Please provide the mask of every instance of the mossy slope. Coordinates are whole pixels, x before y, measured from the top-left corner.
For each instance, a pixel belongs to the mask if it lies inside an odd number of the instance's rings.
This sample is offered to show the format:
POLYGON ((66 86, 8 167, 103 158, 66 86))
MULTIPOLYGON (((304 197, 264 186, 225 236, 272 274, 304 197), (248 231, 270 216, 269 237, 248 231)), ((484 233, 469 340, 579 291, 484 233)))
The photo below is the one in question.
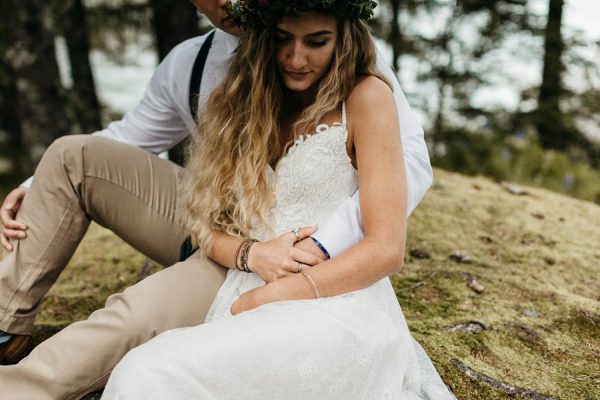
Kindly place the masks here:
MULTIPOLYGON (((540 189, 526 188, 527 195, 513 195, 500 185, 484 178, 472 178, 437 170, 435 184, 410 219, 406 262, 402 272, 392 277, 400 302, 413 335, 429 353, 445 381, 461 400, 516 398, 465 376, 451 361, 456 360, 493 379, 550 397, 565 399, 600 399, 600 257, 600 206, 540 189), (476 320, 487 328, 479 332, 449 331, 450 327, 476 320), (457 251, 471 259, 455 262, 448 257, 457 251), (473 279, 484 289, 480 294, 467 285, 473 279), (408 255, 409 250, 426 249, 420 257, 408 255)), ((37 325, 61 327, 73 321, 84 318, 93 310, 101 306, 108 295, 121 290, 138 280, 145 259, 102 228, 93 226, 72 261, 44 301, 37 321, 37 325)), ((49 335, 54 330, 46 327, 39 336, 49 335)))

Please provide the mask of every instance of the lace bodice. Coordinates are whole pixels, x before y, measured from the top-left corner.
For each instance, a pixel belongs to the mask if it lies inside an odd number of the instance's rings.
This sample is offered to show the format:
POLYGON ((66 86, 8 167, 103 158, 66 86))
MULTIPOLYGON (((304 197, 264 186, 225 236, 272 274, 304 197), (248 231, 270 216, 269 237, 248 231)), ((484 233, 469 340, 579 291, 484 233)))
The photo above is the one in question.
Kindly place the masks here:
MULTIPOLYGON (((295 141, 286 154, 279 162, 274 170, 269 169, 275 195, 275 205, 270 211, 269 217, 272 233, 265 229, 255 229, 252 233, 253 237, 262 241, 299 227, 305 227, 323 222, 343 201, 354 193, 358 186, 358 174, 351 162, 346 149, 347 134, 346 121, 346 108, 344 103, 342 107, 342 121, 330 125, 322 124, 317 127, 315 133, 302 136, 295 141)), ((264 285, 264 281, 256 274, 240 272, 236 269, 230 269, 226 280, 218 294, 206 318, 207 322, 229 315, 230 306, 240 294, 259 286, 264 285)))
POLYGON ((353 194, 358 185, 357 172, 352 165, 346 149, 347 136, 345 103, 342 108, 342 123, 337 122, 331 125, 322 124, 317 127, 315 133, 299 137, 290 148, 287 154, 281 159, 273 173, 276 202, 270 214, 271 225, 276 236, 297 227, 309 226, 315 223, 319 223, 329 216, 342 201, 353 194))

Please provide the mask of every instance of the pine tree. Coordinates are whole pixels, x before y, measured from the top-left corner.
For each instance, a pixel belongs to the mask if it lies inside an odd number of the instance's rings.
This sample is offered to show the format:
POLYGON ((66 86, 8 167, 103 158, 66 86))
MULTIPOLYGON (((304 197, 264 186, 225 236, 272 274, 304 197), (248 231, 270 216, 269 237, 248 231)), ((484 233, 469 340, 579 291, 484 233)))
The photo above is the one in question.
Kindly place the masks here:
POLYGON ((60 0, 55 2, 55 18, 58 24, 57 29, 65 39, 68 51, 73 87, 68 91, 69 97, 69 103, 74 121, 79 127, 80 133, 91 133, 102 128, 100 108, 90 61, 90 41, 86 10, 81 0, 60 0))
POLYGON ((16 85, 17 104, 16 111, 22 133, 22 139, 34 164, 39 160, 48 146, 57 138, 69 133, 69 123, 66 113, 66 104, 62 88, 55 54, 54 33, 48 22, 52 20, 48 2, 43 0, 7 0, 3 12, 6 18, 10 18, 9 41, 7 57, 16 85))
POLYGON ((566 128, 560 106, 561 97, 564 92, 562 80, 564 66, 561 58, 564 50, 564 44, 561 30, 564 0, 549 0, 548 17, 544 37, 544 56, 542 82, 538 98, 538 107, 535 117, 536 125, 542 145, 547 148, 564 148, 571 141, 566 128))

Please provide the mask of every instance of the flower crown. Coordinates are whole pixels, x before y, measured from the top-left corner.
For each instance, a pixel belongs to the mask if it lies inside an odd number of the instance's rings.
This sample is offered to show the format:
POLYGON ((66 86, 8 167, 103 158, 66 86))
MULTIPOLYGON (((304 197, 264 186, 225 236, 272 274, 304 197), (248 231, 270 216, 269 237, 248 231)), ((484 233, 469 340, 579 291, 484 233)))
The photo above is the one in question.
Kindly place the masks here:
POLYGON ((338 17, 354 20, 362 19, 367 20, 373 16, 373 10, 377 5, 375 1, 367 0, 231 0, 228 6, 228 10, 231 16, 240 24, 245 27, 253 29, 262 28, 281 20, 283 17, 292 15, 297 16, 304 12, 311 11, 319 11, 334 15, 338 17))

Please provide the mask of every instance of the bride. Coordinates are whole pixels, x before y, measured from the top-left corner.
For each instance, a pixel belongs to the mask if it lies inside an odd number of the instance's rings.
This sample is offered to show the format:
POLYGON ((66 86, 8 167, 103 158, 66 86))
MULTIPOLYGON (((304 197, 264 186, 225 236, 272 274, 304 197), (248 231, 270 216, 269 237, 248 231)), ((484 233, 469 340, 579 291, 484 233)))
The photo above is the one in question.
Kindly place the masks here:
POLYGON ((453 399, 421 347, 412 339, 388 277, 402 269, 406 231, 406 188, 399 129, 392 91, 375 67, 375 52, 366 22, 375 4, 371 1, 240 0, 230 6, 232 14, 246 28, 226 80, 213 94, 197 127, 197 140, 190 153, 185 198, 193 238, 203 253, 218 263, 231 268, 204 325, 166 332, 127 354, 110 377, 102 399, 436 399, 453 399), (359 187, 365 239, 338 256, 311 267, 309 262, 282 266, 276 271, 255 268, 253 248, 268 240, 295 240, 300 229, 320 222, 359 187))

